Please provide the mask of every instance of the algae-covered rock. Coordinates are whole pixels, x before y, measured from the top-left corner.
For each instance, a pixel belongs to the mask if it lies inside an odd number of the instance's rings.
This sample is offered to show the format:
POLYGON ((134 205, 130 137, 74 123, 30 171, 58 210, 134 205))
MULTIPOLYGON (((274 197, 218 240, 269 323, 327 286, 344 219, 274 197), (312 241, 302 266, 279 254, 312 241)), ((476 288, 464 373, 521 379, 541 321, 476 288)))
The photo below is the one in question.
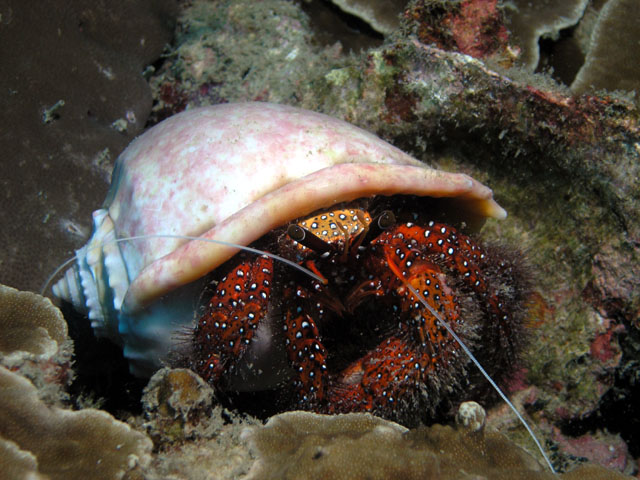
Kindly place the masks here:
POLYGON ((248 426, 260 424, 257 419, 232 412, 216 404, 213 398, 214 392, 199 376, 190 370, 162 368, 152 377, 144 391, 142 402, 144 421, 143 425, 153 440, 157 452, 150 466, 144 472, 151 478, 185 478, 197 480, 215 478, 220 480, 241 478, 248 470, 252 462, 248 449, 240 439, 240 432, 248 426))
POLYGON ((237 101, 267 101, 276 103, 295 104, 305 91, 316 88, 314 77, 322 78, 330 65, 340 65, 344 63, 339 44, 327 49, 314 44, 308 19, 301 9, 291 2, 280 0, 257 2, 249 0, 211 2, 197 0, 184 9, 180 17, 174 55, 150 81, 158 102, 154 105, 152 117, 155 122, 189 107, 237 101))
POLYGON ((149 433, 157 444, 161 444, 201 436, 204 432, 200 430, 204 421, 212 418, 211 414, 213 394, 213 390, 205 381, 192 371, 184 369, 175 369, 163 368, 154 374, 145 388, 141 401, 147 422, 146 426, 149 433))
POLYGON ((502 62, 511 63, 512 53, 508 49, 508 33, 504 23, 502 8, 498 0, 445 1, 437 0, 415 0, 410 2, 404 15, 405 21, 403 26, 406 34, 414 35, 422 43, 450 51, 456 51, 477 58, 498 57, 502 62))

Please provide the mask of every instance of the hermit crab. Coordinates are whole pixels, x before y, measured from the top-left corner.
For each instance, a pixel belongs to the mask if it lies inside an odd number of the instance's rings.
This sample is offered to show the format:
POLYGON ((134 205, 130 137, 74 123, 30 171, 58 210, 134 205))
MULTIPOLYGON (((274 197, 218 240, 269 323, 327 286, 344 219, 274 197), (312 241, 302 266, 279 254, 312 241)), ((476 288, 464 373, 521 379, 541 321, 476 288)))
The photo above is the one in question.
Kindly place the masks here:
POLYGON ((493 199, 491 190, 466 175, 435 170, 360 128, 324 115, 288 106, 260 103, 242 103, 193 109, 165 120, 134 141, 117 160, 105 206, 93 213, 94 233, 86 245, 77 252, 75 264, 54 287, 54 294, 87 313, 96 334, 120 343, 133 373, 145 377, 173 358, 172 352, 220 391, 248 391, 281 389, 289 407, 328 412, 367 411, 401 419, 403 410, 421 403, 433 411, 447 392, 455 391, 463 381, 467 360, 449 334, 433 317, 439 314, 496 373, 511 364, 524 304, 517 267, 508 254, 481 246, 463 230, 480 218, 504 218, 505 212, 493 199), (314 273, 313 277, 262 254, 238 250, 239 245, 277 254, 314 273))

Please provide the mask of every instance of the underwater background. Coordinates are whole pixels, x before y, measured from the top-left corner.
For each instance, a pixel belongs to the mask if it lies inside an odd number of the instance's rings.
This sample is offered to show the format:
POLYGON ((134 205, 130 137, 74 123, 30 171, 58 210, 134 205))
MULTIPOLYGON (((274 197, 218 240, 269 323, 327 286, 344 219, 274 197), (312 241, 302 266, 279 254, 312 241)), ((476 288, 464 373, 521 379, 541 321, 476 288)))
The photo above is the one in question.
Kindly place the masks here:
MULTIPOLYGON (((37 295, 51 273, 85 243, 91 231, 91 212, 103 204, 116 157, 138 135, 169 116, 192 107, 242 101, 269 101, 320 111, 363 127, 434 167, 467 173, 490 187, 510 216, 484 224, 483 238, 519 247, 527 256, 535 292, 529 316, 530 339, 518 373, 509 385, 509 396, 531 424, 559 472, 583 466, 586 478, 615 478, 584 466, 594 464, 637 477, 640 452, 640 176, 640 132, 638 110, 640 21, 633 1, 503 2, 492 0, 386 2, 145 0, 24 2, 0 0, 0 76, 2 108, 0 180, 2 186, 0 282, 23 292, 3 287, 0 297, 2 379, 0 383, 2 471, 15 478, 79 478, 85 473, 101 478, 312 478, 325 474, 345 478, 429 478, 430 464, 411 465, 406 456, 441 462, 443 473, 457 479, 456 463, 497 478, 516 469, 523 478, 533 478, 542 469, 519 456, 518 447, 462 435, 441 427, 410 430, 376 419, 315 420, 302 414, 274 417, 266 427, 251 415, 217 405, 209 386, 188 370, 162 370, 148 382, 130 377, 118 347, 94 338, 85 319, 63 306, 65 317, 37 295), (347 432, 364 443, 345 443, 337 432, 347 432), (365 456, 376 445, 394 455, 365 456), (478 465, 478 456, 489 456, 489 465, 478 465)), ((539 459, 532 441, 506 405, 487 400, 487 424, 539 459)))

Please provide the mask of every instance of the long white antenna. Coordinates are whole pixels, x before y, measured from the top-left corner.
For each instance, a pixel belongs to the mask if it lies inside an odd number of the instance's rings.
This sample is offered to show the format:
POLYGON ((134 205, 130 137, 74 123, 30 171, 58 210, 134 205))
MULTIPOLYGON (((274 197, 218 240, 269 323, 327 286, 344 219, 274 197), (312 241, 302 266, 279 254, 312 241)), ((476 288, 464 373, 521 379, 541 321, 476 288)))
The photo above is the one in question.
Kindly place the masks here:
POLYGON ((466 345, 459 337, 451 327, 425 299, 420 294, 416 289, 407 282, 405 284, 413 294, 427 309, 435 317, 439 324, 447 330, 460 346, 466 354, 503 400, 511 409, 526 429, 542 455, 552 473, 556 473, 551 463, 542 446, 530 427, 523 417, 485 370, 466 345))
MULTIPOLYGON (((292 261, 275 254, 250 247, 230 242, 193 236, 184 235, 162 234, 150 234, 120 238, 106 241, 91 248, 100 248, 105 245, 111 243, 116 243, 153 238, 169 238, 189 240, 194 240, 223 245, 251 252, 260 255, 264 255, 284 263, 306 274, 323 284, 326 284, 327 280, 321 277, 310 270, 292 261)), ((49 276, 41 289, 40 294, 44 296, 56 276, 66 267, 77 259, 77 255, 68 259, 62 264, 49 276)))

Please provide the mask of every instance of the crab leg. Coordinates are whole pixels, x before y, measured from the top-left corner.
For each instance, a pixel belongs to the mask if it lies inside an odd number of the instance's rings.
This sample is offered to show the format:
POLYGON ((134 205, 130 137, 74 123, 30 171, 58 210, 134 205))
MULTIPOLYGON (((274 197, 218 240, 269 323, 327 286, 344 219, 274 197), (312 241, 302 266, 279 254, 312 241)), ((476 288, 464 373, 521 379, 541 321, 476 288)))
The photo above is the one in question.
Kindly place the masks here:
MULTIPOLYGON (((427 257, 440 265, 452 275, 460 279, 469 291, 474 293, 482 313, 481 334, 485 348, 489 353, 492 366, 496 367, 496 372, 500 371, 499 365, 505 366, 515 361, 517 345, 523 336, 517 331, 522 329, 522 318, 517 318, 528 291, 526 282, 518 278, 523 275, 506 256, 506 252, 500 251, 498 256, 494 252, 490 255, 472 239, 449 226, 431 221, 424 227, 408 223, 397 227, 380 235, 373 243, 384 248, 387 256, 391 251, 412 252, 421 252, 427 257), (519 280, 519 288, 514 289, 513 285, 517 285, 519 280)), ((405 275, 404 271, 398 271, 394 274, 399 278, 405 275)))
POLYGON ((437 389, 437 384, 446 378, 451 365, 459 362, 453 341, 431 313, 415 301, 405 282, 417 289, 433 307, 452 325, 460 324, 459 307, 452 292, 444 282, 444 277, 438 266, 426 260, 423 254, 417 251, 404 254, 396 249, 394 245, 387 245, 384 254, 384 265, 394 274, 385 279, 386 287, 394 293, 383 300, 395 302, 401 312, 400 332, 382 342, 372 351, 346 368, 328 393, 326 405, 329 412, 343 412, 361 410, 382 414, 393 409, 396 402, 405 402, 421 389, 421 384, 437 389))
POLYGON ((232 372, 241 359, 251 341, 260 322, 267 315, 273 269, 273 259, 265 256, 255 256, 248 260, 242 261, 225 276, 219 282, 204 314, 200 319, 193 335, 193 347, 198 350, 196 358, 200 359, 194 367, 203 378, 214 385, 225 375, 232 372))
POLYGON ((399 331, 393 336, 380 343, 376 348, 347 367, 332 384, 327 393, 326 410, 333 412, 364 410, 382 414, 391 410, 395 402, 415 400, 419 391, 428 392, 432 389, 449 388, 456 384, 455 374, 464 370, 464 358, 460 354, 458 345, 432 314, 415 298, 408 286, 412 286, 467 343, 472 344, 478 328, 497 329, 510 318, 498 292, 492 291, 482 271, 487 264, 485 253, 468 237, 445 225, 429 222, 425 228, 409 223, 398 225, 384 232, 369 244, 369 258, 365 263, 373 279, 358 286, 348 296, 346 308, 353 311, 366 296, 374 295, 382 302, 394 306, 399 312, 399 331), (468 317, 462 321, 457 295, 461 285, 475 296, 485 317, 480 325, 468 317))
POLYGON ((327 379, 326 351, 320 340, 320 334, 315 322, 309 314, 301 312, 298 308, 295 314, 288 310, 285 315, 285 342, 290 363, 294 368, 295 372, 294 383, 301 405, 304 406, 323 398, 327 379))

